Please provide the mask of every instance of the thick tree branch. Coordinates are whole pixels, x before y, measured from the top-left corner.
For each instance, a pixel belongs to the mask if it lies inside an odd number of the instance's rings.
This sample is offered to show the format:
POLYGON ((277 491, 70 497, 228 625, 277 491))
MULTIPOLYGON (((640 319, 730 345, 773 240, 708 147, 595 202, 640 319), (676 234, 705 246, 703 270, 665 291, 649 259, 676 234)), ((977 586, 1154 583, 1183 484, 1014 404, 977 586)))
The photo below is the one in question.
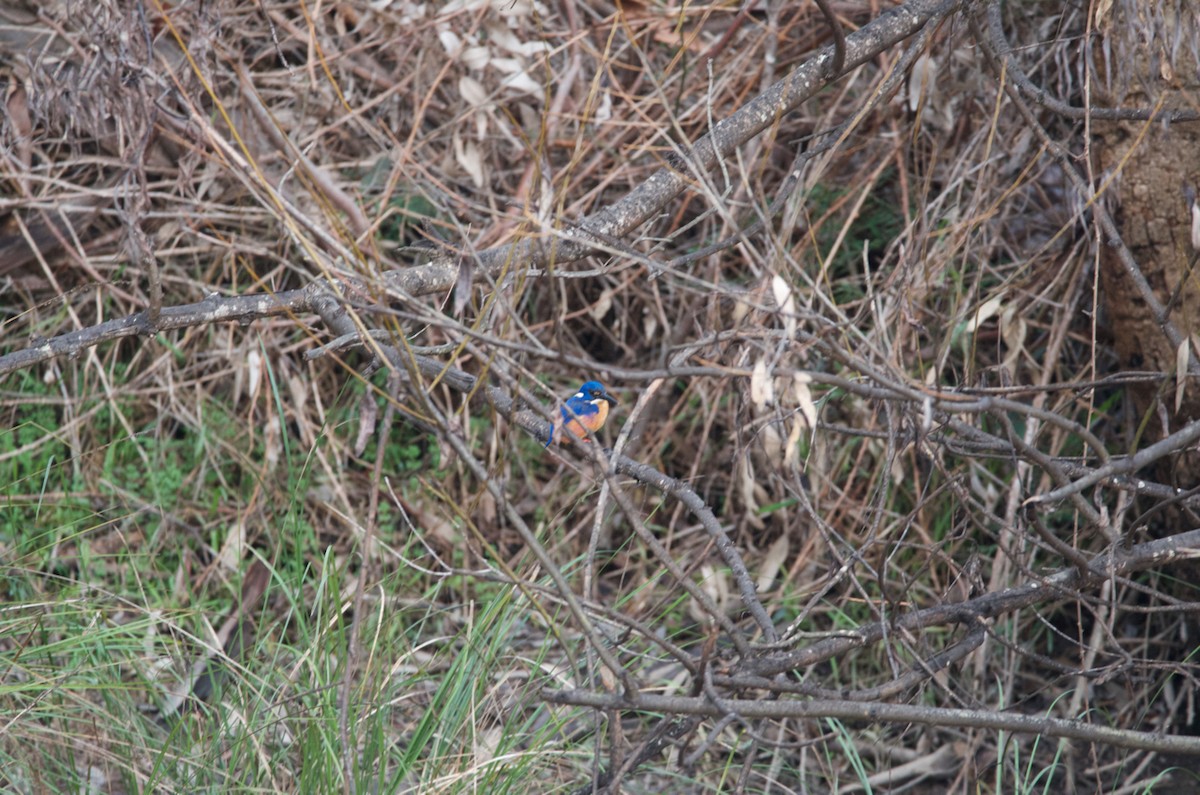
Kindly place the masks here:
POLYGON ((634 700, 621 695, 574 690, 570 691, 543 690, 543 696, 548 702, 600 709, 613 709, 720 717, 732 713, 744 719, 765 718, 777 720, 794 719, 834 718, 845 720, 906 724, 913 723, 941 728, 952 726, 1016 732, 1073 739, 1113 746, 1179 754, 1200 755, 1200 738, 1123 730, 1060 718, 978 710, 941 708, 899 704, 818 699, 800 701, 796 700, 724 699, 719 705, 700 697, 691 698, 640 693, 634 700))
MULTIPOLYGON (((537 236, 478 253, 478 266, 495 278, 507 267, 538 268, 575 261, 589 255, 603 240, 623 237, 650 220, 692 183, 692 173, 705 172, 737 147, 749 141, 825 87, 827 63, 835 56, 832 48, 827 48, 729 117, 621 199, 572 226, 569 240, 537 236)), ((46 340, 39 340, 27 348, 0 356, 0 376, 64 355, 74 355, 92 346, 118 338, 234 319, 244 322, 255 317, 311 312, 314 295, 329 288, 315 284, 304 289, 270 296, 237 297, 219 307, 209 301, 162 310, 157 323, 151 324, 147 313, 139 313, 46 340)), ((846 68, 856 67, 958 9, 967 0, 914 0, 877 18, 845 39, 846 68)), ((383 276, 385 286, 396 296, 415 296, 448 291, 454 285, 460 267, 454 258, 444 256, 433 263, 392 271, 383 276)))

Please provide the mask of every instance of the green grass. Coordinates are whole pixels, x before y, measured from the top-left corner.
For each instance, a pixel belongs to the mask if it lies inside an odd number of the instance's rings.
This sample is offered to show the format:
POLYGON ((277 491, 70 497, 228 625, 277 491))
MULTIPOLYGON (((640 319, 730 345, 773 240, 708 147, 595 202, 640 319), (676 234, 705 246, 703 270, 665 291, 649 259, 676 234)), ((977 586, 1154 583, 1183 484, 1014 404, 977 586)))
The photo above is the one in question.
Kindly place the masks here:
MULTIPOLYGON (((0 746, 5 786, 18 790, 79 791, 93 774, 145 791, 340 790, 352 774, 360 791, 544 791, 544 770, 562 753, 563 715, 550 713, 535 697, 554 665, 548 644, 530 660, 512 656, 512 634, 526 629, 531 611, 511 586, 475 587, 477 599, 453 607, 452 582, 427 589, 428 607, 395 611, 383 603, 366 602, 361 629, 362 647, 352 654, 344 566, 328 555, 298 582, 277 571, 266 600, 287 605, 282 616, 259 616, 252 645, 240 661, 225 660, 215 698, 191 711, 162 720, 158 711, 187 684, 193 663, 213 652, 210 626, 235 607, 235 594, 183 607, 176 590, 148 587, 140 597, 121 598, 31 570, 9 571, 7 577, 40 583, 47 598, 8 605, 0 614, 0 634, 18 640, 0 659, 5 674, 0 689, 0 711, 11 718, 0 746)), ((393 599, 413 585, 393 577, 382 582, 393 599)))
MULTIPOLYGON (((833 301, 842 305, 865 298, 865 276, 862 263, 863 253, 867 251, 873 266, 904 226, 904 217, 898 204, 888 195, 890 187, 868 193, 833 259, 825 264, 831 282, 833 301)), ((840 200, 847 198, 847 192, 839 187, 820 184, 813 187, 808 199, 812 218, 821 218, 840 200)), ((816 250, 823 252, 831 250, 841 231, 843 209, 816 230, 816 250)), ((888 186, 894 183, 895 173, 889 169, 884 172, 878 181, 879 185, 888 186)))
MULTIPOLYGON (((150 417, 137 437, 122 436, 108 406, 100 405, 83 438, 84 455, 70 448, 58 408, 31 401, 11 411, 12 427, 1 435, 0 541, 10 552, 0 576, 0 636, 11 640, 0 649, 0 715, 6 716, 0 746, 0 787, 19 792, 86 790, 92 785, 142 791, 340 791, 351 775, 358 790, 469 792, 546 791, 546 771, 574 763, 564 742, 571 711, 549 711, 536 696, 560 664, 550 643, 529 657, 514 654, 514 633, 548 632, 519 590, 463 577, 431 578, 403 567, 367 584, 356 647, 352 646, 353 601, 361 560, 332 547, 313 524, 308 497, 315 475, 314 451, 288 440, 278 465, 263 478, 264 444, 222 400, 209 395, 204 406, 206 425, 156 433, 150 417), (256 556, 269 568, 270 583, 261 609, 250 613, 252 644, 235 659, 225 658, 214 632, 238 609, 241 572, 212 570, 213 556, 233 532, 231 508, 241 512, 256 499, 270 522, 247 535, 258 553, 234 559, 242 572, 256 556), (204 663, 217 674, 211 699, 178 705, 204 663), (199 524, 203 532, 182 532, 181 524, 199 524)), ((436 460, 437 450, 408 425, 397 424, 383 459, 409 490, 436 460)), ((379 536, 403 559, 430 563, 415 533, 393 527, 395 508, 385 506, 379 536)))

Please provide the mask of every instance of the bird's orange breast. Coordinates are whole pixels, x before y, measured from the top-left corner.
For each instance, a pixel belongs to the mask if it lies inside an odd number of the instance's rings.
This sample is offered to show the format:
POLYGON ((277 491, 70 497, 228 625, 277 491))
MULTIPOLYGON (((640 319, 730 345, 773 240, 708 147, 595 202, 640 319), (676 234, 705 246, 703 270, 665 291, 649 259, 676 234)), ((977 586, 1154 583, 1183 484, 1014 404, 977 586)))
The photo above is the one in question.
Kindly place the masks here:
POLYGON ((587 432, 596 432, 605 424, 609 411, 609 404, 603 400, 595 402, 596 412, 568 420, 562 427, 577 439, 586 440, 587 432))

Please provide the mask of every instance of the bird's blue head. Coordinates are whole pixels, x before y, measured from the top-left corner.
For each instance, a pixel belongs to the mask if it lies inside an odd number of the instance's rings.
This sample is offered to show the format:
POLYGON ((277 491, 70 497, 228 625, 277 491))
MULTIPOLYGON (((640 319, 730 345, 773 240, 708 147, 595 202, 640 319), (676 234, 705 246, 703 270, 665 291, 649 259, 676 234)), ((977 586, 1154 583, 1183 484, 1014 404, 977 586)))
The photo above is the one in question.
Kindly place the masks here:
POLYGON ((614 405, 618 402, 608 394, 603 384, 597 381, 592 380, 584 383, 574 397, 581 397, 586 400, 591 401, 602 400, 614 405))

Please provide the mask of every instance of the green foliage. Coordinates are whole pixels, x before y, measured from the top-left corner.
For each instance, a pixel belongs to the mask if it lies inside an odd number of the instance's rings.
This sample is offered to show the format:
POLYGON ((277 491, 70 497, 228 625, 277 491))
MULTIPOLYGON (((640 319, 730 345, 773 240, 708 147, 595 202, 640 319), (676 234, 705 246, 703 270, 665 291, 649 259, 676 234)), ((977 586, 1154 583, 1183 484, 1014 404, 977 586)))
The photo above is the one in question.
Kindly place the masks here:
MULTIPOLYGON (((379 225, 377 235, 380 240, 402 245, 409 245, 420 240, 415 231, 424 223, 440 219, 440 213, 437 207, 419 185, 408 183, 400 186, 391 193, 384 206, 377 206, 374 210, 375 216, 383 219, 379 225)), ((375 166, 362 177, 361 184, 365 192, 372 192, 385 186, 387 177, 393 166, 393 161, 387 157, 382 157, 376 162, 375 166)))
MULTIPOLYGON (((892 188, 884 187, 869 193, 850 226, 833 258, 824 265, 831 283, 833 299, 840 305, 859 300, 864 297, 863 251, 867 250, 873 265, 903 228, 904 218, 901 206, 889 194, 892 188)), ((845 189, 838 186, 821 183, 813 187, 807 198, 810 216, 815 219, 822 218, 843 199, 850 198, 845 189)), ((816 229, 817 249, 823 254, 831 250, 842 231, 844 207, 816 229)), ((889 169, 877 181, 878 185, 889 186, 894 180, 894 172, 889 169)))

